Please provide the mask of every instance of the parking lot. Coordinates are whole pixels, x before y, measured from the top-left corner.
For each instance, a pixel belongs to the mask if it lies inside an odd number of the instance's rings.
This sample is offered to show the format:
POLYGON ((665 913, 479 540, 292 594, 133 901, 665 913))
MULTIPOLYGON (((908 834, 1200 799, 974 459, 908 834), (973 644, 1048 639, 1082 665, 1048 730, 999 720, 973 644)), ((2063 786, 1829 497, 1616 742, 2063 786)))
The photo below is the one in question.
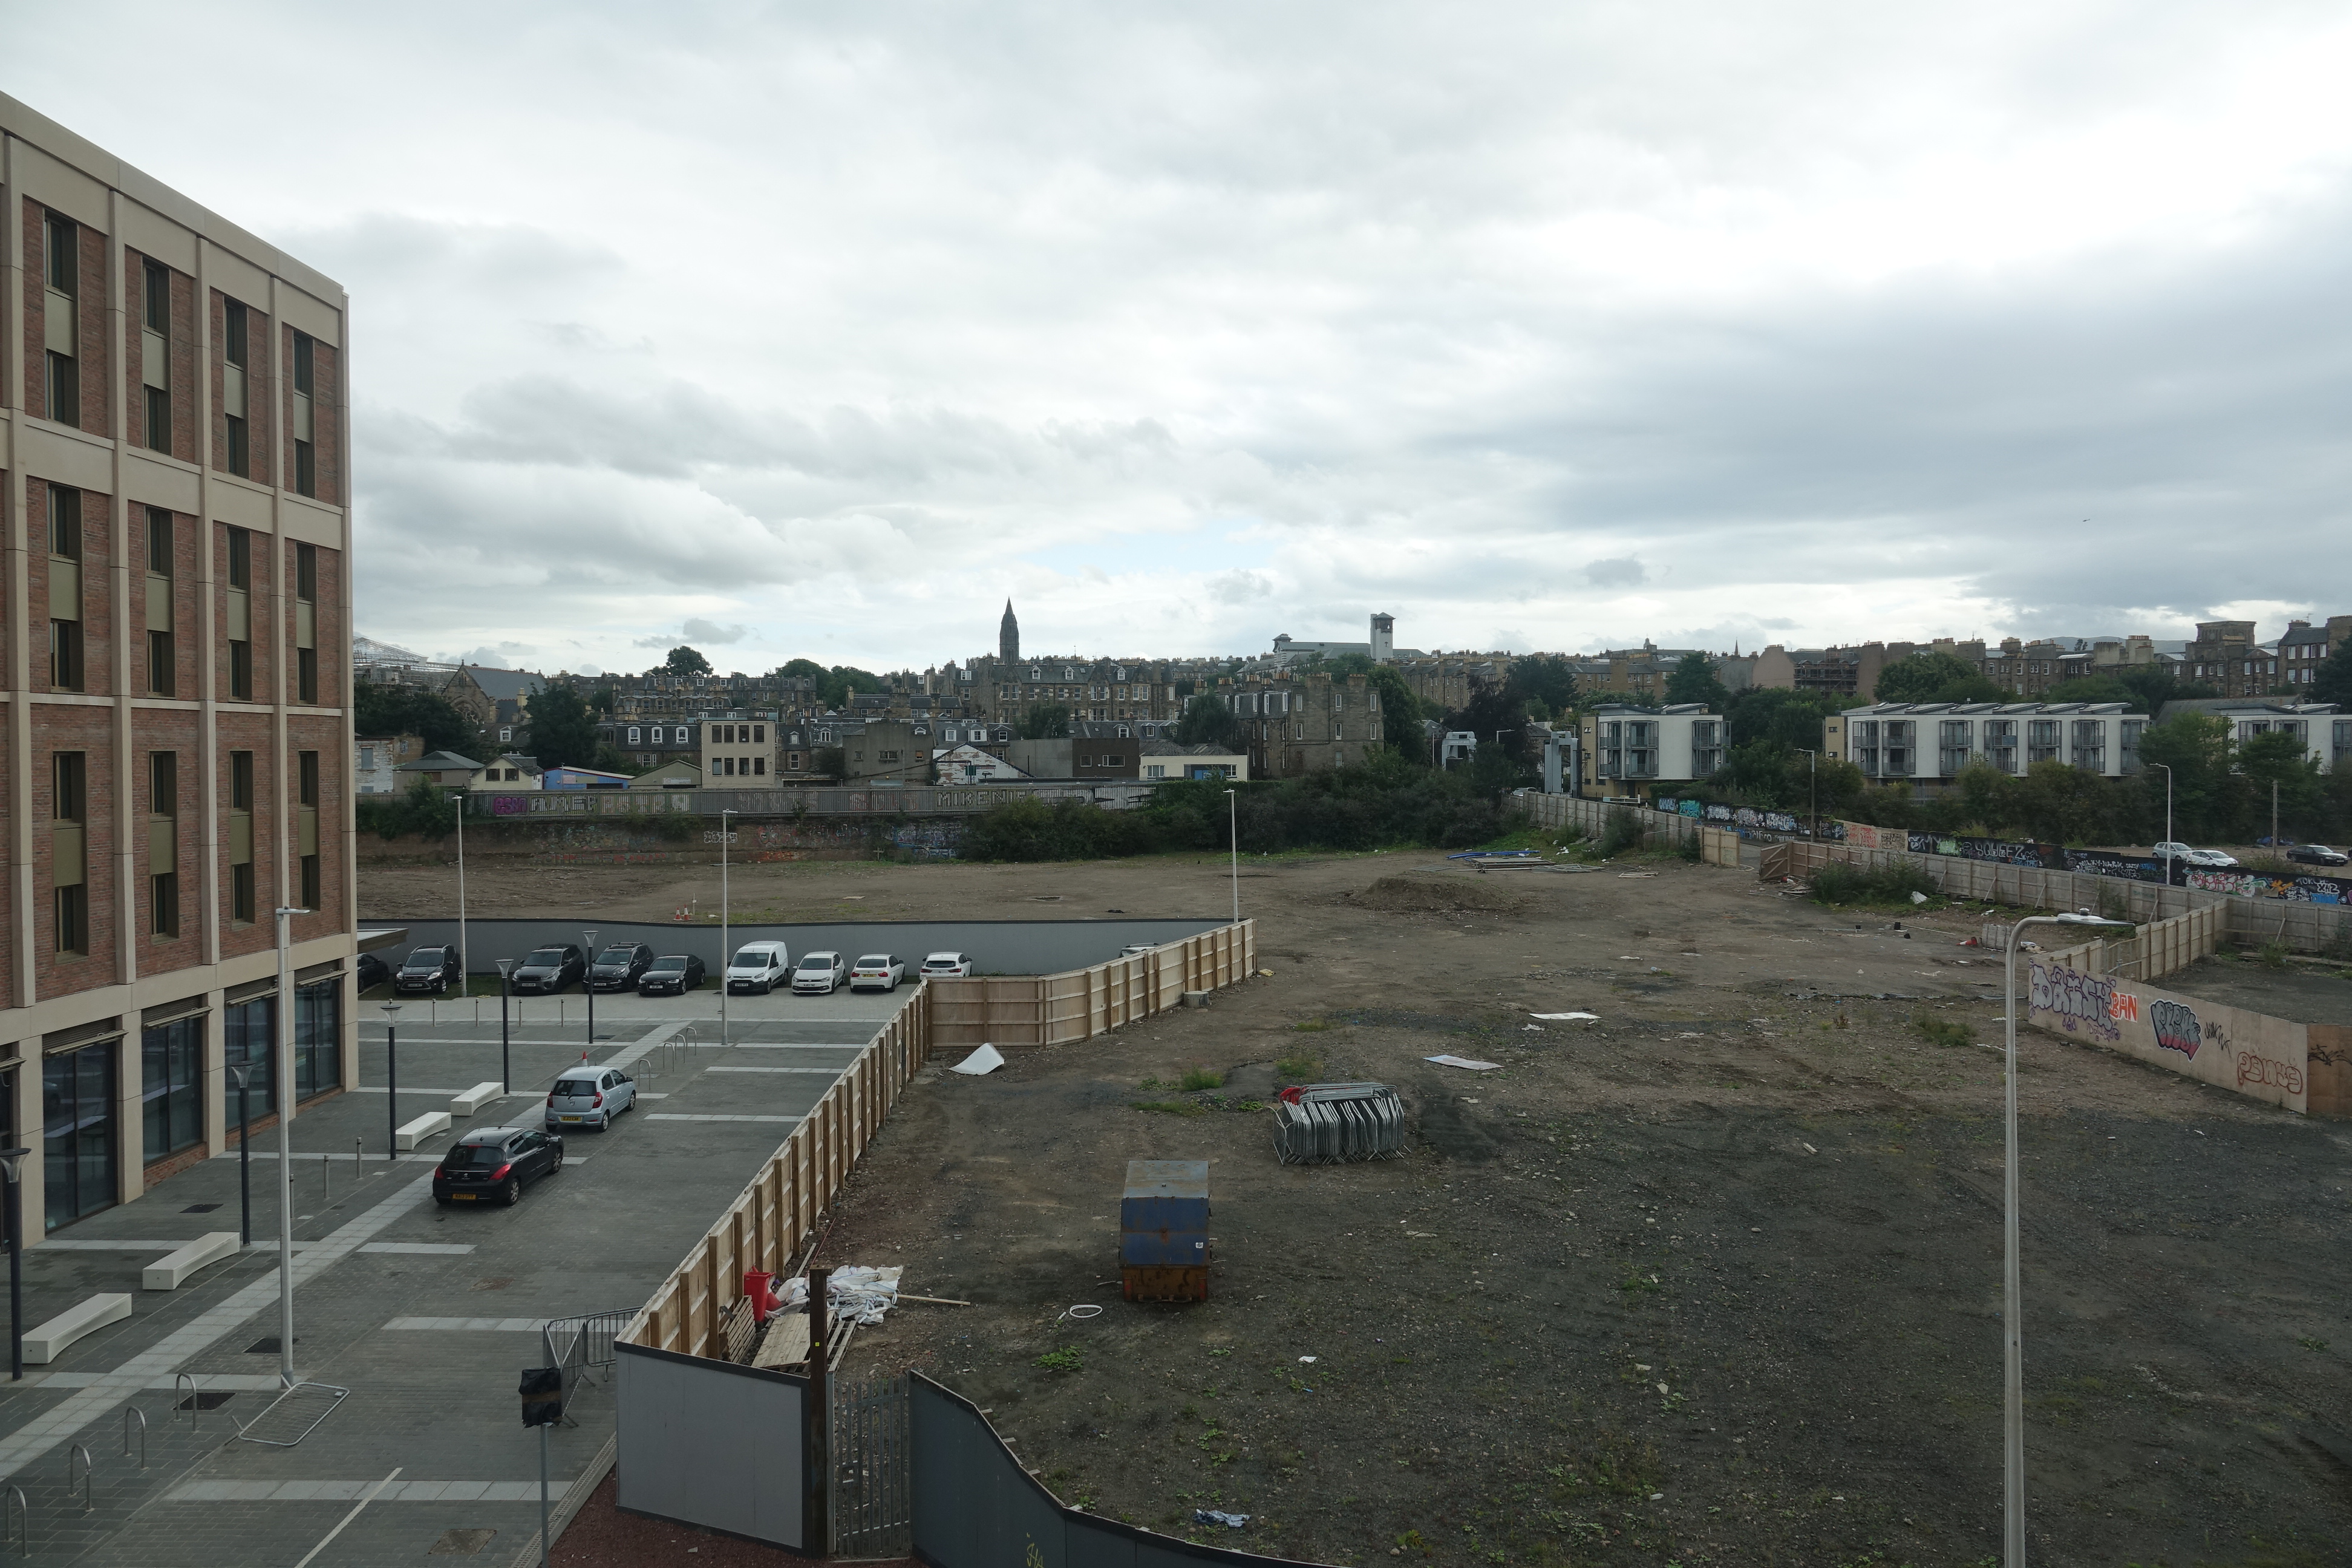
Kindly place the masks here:
MULTIPOLYGON (((320 1561, 409 1563, 436 1549, 508 1562, 538 1529, 538 1436, 520 1426, 516 1374, 542 1360, 539 1327, 545 1320, 638 1306, 908 993, 824 996, 733 997, 722 1032, 718 996, 597 998, 593 1040, 580 994, 520 1005, 509 1027, 512 1090, 396 1161, 385 1157, 390 1124, 447 1108, 452 1095, 501 1075, 498 1000, 404 1004, 397 1021, 398 1105, 386 1097, 387 1030, 373 1000, 362 1003, 360 1083, 293 1121, 297 1371, 351 1394, 293 1447, 227 1440, 268 1406, 277 1387, 277 1132, 255 1137, 252 1253, 205 1270, 174 1293, 139 1289, 142 1267, 205 1232, 237 1227, 239 1163, 234 1155, 202 1162, 135 1203, 95 1215, 25 1255, 26 1323, 37 1323, 99 1291, 130 1292, 132 1318, 89 1335, 5 1394, 0 1468, 27 1493, 36 1557, 90 1563, 227 1564, 299 1560, 378 1482, 399 1472, 320 1561), (584 1058, 630 1072, 641 1099, 611 1131, 567 1131, 565 1164, 509 1207, 435 1206, 429 1175, 443 1149, 470 1128, 538 1124, 549 1084, 584 1058), (125 1405, 145 1415, 147 1468, 121 1453, 125 1405), (82 1512, 77 1442, 91 1455, 90 1512, 82 1512), (184 1411, 184 1372, 210 1408, 184 1411)), ((613 1431, 608 1391, 590 1388, 552 1438, 551 1468, 557 1495, 590 1465, 613 1431)), ((322 1392, 283 1404, 254 1436, 292 1436, 333 1397, 322 1392)))

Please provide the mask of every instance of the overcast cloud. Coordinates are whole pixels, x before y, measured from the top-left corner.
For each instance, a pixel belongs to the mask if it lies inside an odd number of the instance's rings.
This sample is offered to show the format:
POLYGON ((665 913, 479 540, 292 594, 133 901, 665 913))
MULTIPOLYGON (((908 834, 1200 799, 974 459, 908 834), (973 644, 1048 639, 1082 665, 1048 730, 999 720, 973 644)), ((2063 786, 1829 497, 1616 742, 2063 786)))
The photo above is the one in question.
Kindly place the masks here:
POLYGON ((1414 647, 1551 647, 2136 631, 2180 637, 2194 619, 2352 611, 2347 521, 2352 15, 2329 4, 2004 3, 1932 10, 1848 3, 1422 5, 262 5, 8 7, 5 89, 343 281, 353 294, 359 631, 408 647, 548 667, 642 669, 677 637, 746 671, 793 658, 916 668, 990 649, 1008 595, 1031 651, 1166 654, 1252 651, 1275 636, 1360 638, 1375 609, 1414 647))

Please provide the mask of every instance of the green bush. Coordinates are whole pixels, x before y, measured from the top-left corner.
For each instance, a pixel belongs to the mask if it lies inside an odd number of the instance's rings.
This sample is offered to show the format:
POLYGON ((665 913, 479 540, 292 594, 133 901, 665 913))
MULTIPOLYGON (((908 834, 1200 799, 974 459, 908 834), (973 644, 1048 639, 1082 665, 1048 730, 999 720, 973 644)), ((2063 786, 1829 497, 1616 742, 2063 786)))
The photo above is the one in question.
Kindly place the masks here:
POLYGON ((1177 1085, 1182 1091, 1201 1091, 1223 1087, 1225 1075, 1213 1069, 1196 1067, 1186 1070, 1177 1085))
POLYGON ((1943 1047, 1967 1046, 1972 1043, 1971 1031, 1960 1024, 1922 1014, 1913 1018, 1913 1026, 1930 1043, 1943 1047))
POLYGON ((1277 1077, 1286 1083, 1297 1084, 1315 1081, 1322 1068, 1320 1058, 1308 1054, 1302 1053, 1278 1059, 1275 1065, 1277 1077))
POLYGON ((1914 892, 1935 898, 1939 891, 1927 873, 1906 863, 1871 868, 1833 861, 1817 869, 1811 880, 1811 895, 1815 901, 1832 906, 1909 905, 1914 892))
POLYGON ((450 795, 420 776, 404 795, 361 796, 354 804, 355 826, 360 832, 373 831, 386 840, 406 836, 440 837, 456 832, 457 807, 450 795))
POLYGON ((2263 943, 2259 950, 2259 959, 2264 967, 2276 971, 2286 969, 2290 951, 2284 942, 2273 940, 2263 943))
POLYGON ((1631 810, 1621 807, 1609 811, 1601 836, 1595 847, 1595 851, 1601 858, 1609 858, 1638 845, 1642 838, 1642 826, 1631 810))

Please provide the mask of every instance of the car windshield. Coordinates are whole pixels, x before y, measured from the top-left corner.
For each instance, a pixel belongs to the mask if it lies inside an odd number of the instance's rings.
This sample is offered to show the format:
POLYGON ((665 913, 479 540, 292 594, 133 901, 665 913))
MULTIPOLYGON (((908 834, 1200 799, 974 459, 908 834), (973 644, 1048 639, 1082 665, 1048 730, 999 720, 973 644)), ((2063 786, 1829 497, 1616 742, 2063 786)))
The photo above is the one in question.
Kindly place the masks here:
POLYGON ((626 965, 634 957, 634 949, 627 947, 614 947, 600 954, 597 961, 600 965, 626 965))
POLYGON ((548 948, 533 951, 524 962, 527 967, 559 966, 564 960, 564 950, 558 948, 548 948))
POLYGON ((683 956, 675 955, 657 958, 650 967, 649 973, 660 973, 683 972, 687 966, 688 960, 683 956))
POLYGON ((772 950, 761 947, 747 947, 739 951, 733 962, 733 966, 740 968, 761 968, 770 963, 772 950))
POLYGON ((806 955, 798 966, 803 971, 821 972, 829 970, 836 960, 833 955, 806 955))
POLYGON ((404 968, 414 971, 431 971, 440 968, 446 960, 439 950, 429 950, 412 953, 407 960, 404 968))
POLYGON ((557 1083, 552 1092, 558 1097, 572 1098, 589 1098, 597 1092, 594 1079, 563 1079, 557 1083))
POLYGON ((452 1148, 443 1162, 444 1167, 451 1169, 493 1168, 508 1160, 502 1142, 478 1144, 465 1144, 452 1148))

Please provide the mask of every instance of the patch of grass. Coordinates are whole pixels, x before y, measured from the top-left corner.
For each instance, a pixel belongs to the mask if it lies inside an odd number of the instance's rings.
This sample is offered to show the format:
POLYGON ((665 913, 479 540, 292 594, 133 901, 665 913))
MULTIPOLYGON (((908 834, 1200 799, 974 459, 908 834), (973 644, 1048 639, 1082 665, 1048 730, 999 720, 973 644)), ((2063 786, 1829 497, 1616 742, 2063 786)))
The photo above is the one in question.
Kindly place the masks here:
POLYGON ((1613 857, 1639 845, 1643 837, 1641 824, 1632 811, 1618 807, 1608 814, 1601 836, 1593 847, 1596 854, 1602 858, 1613 857))
POLYGON ((1322 1068, 1321 1060, 1314 1056, 1302 1053, 1280 1058, 1275 1065, 1277 1077, 1293 1083, 1304 1083, 1315 1081, 1322 1068))
POLYGON ((1655 1293, 1662 1288, 1655 1275, 1643 1276, 1635 1272, 1628 1272, 1620 1282, 1620 1289, 1629 1295, 1640 1292, 1655 1293))
POLYGON ((1832 906, 1881 906, 1913 907, 1912 894, 1924 894, 1930 902, 1940 902, 1939 890, 1925 872, 1905 863, 1870 868, 1833 861, 1816 869, 1811 881, 1811 895, 1815 902, 1832 906))
POLYGON ((2297 1342, 2301 1348, 2316 1352, 2327 1351, 2329 1341, 2305 1336, 2298 1338, 2297 1342))
POLYGON ((1327 1017, 1296 1022, 1290 1027, 1297 1032, 1318 1032, 1329 1030, 1335 1026, 1334 1022, 1327 1017))
POLYGON ((1199 1116, 1206 1113, 1206 1108, 1197 1103, 1187 1101, 1133 1101, 1129 1104, 1133 1110, 1186 1117, 1199 1116))
POLYGON ((1223 1072, 1200 1067, 1186 1069, 1177 1086, 1180 1089, 1189 1092, 1222 1088, 1226 1079, 1223 1072))
POLYGON ((2273 940, 2263 943, 2258 951, 2259 961, 2266 968, 2275 971, 2283 971, 2287 965, 2289 950, 2284 942, 2273 940))
POLYGON ((2252 856, 2243 862, 2243 869, 2261 875, 2275 877, 2293 878, 2302 874, 2296 866, 2276 854, 2252 856))
POLYGON ((1675 858, 1693 864, 1700 863, 1703 858, 1703 844, 1698 835, 1694 834, 1677 840, 1673 852, 1675 858))
POLYGON ((1964 1047, 1972 1043, 1972 1032, 1965 1026, 1952 1021, 1923 1014, 1914 1016, 1913 1026, 1929 1043, 1943 1047, 1964 1047))
POLYGON ((1042 1354, 1033 1363, 1035 1366, 1049 1370, 1074 1372, 1082 1370, 1083 1363, 1082 1352, 1078 1347, 1070 1346, 1042 1354))

